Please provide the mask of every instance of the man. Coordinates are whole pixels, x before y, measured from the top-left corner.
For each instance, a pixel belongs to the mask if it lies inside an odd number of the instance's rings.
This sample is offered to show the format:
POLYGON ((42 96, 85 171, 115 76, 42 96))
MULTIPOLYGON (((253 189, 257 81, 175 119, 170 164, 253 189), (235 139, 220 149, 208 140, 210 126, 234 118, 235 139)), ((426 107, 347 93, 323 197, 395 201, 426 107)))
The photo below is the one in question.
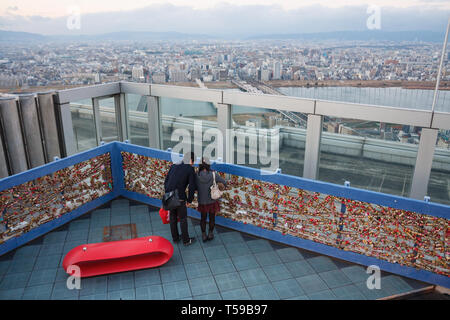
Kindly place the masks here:
POLYGON ((180 239, 177 223, 178 218, 180 219, 181 237, 185 246, 192 244, 196 239, 189 237, 187 221, 187 211, 186 202, 191 203, 193 200, 196 189, 195 176, 195 171, 193 167, 195 160, 194 153, 190 152, 185 154, 182 162, 171 166, 165 180, 164 184, 165 192, 169 192, 177 189, 178 191, 179 198, 182 202, 181 206, 177 207, 176 209, 170 210, 170 225, 172 237, 174 242, 178 242, 180 239), (189 195, 186 197, 186 187, 189 186, 189 195))

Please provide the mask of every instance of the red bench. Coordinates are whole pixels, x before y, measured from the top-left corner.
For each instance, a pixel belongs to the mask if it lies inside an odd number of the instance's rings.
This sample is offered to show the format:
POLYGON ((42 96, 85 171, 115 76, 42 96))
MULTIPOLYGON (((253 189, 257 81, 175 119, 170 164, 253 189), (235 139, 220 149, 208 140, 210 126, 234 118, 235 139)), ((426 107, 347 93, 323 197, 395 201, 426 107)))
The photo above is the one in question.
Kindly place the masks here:
POLYGON ((63 261, 63 269, 67 272, 69 266, 74 265, 79 267, 81 272, 80 277, 88 277, 100 275, 141 269, 157 267, 162 265, 169 261, 173 254, 173 245, 166 239, 159 236, 149 236, 147 237, 138 238, 126 240, 106 242, 80 245, 74 248, 68 252, 63 261))

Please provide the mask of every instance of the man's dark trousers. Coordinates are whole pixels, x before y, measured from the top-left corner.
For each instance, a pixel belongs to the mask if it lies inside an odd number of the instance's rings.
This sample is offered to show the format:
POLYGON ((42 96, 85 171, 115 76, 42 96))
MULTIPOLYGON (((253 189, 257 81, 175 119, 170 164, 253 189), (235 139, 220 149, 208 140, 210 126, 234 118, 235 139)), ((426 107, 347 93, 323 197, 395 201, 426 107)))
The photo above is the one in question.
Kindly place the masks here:
POLYGON ((182 205, 176 208, 177 209, 170 210, 170 225, 173 241, 178 241, 180 238, 178 230, 177 222, 178 218, 180 219, 181 235, 181 237, 183 241, 183 243, 187 243, 190 239, 189 238, 187 220, 187 211, 186 202, 184 201, 182 205))

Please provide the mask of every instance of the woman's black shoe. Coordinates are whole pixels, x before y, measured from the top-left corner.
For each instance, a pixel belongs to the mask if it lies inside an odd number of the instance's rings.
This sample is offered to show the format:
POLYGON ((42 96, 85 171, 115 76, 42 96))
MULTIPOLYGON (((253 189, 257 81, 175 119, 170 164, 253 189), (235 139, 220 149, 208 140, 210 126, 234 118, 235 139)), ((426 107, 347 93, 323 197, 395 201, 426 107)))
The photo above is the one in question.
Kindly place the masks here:
POLYGON ((206 232, 202 232, 202 241, 205 242, 208 240, 207 237, 206 232))
POLYGON ((212 231, 208 233, 207 241, 208 240, 213 240, 214 236, 214 234, 212 231))

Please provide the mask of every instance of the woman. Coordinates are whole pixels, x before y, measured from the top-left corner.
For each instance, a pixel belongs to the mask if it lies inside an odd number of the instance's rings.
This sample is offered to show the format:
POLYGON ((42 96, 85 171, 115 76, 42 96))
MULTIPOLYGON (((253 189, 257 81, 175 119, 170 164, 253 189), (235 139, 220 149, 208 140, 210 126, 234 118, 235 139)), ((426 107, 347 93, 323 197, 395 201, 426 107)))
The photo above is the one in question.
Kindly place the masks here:
MULTIPOLYGON (((203 242, 208 240, 212 240, 214 236, 213 232, 215 224, 215 214, 220 211, 220 206, 219 201, 211 198, 210 189, 213 184, 213 173, 210 168, 209 160, 207 158, 203 158, 201 164, 199 164, 199 170, 196 176, 196 180, 198 195, 198 210, 201 214, 201 224, 202 238, 203 242), (209 213, 209 231, 207 236, 206 234, 206 220, 209 213)), ((216 184, 221 184, 226 185, 226 181, 216 173, 215 174, 216 184)))

